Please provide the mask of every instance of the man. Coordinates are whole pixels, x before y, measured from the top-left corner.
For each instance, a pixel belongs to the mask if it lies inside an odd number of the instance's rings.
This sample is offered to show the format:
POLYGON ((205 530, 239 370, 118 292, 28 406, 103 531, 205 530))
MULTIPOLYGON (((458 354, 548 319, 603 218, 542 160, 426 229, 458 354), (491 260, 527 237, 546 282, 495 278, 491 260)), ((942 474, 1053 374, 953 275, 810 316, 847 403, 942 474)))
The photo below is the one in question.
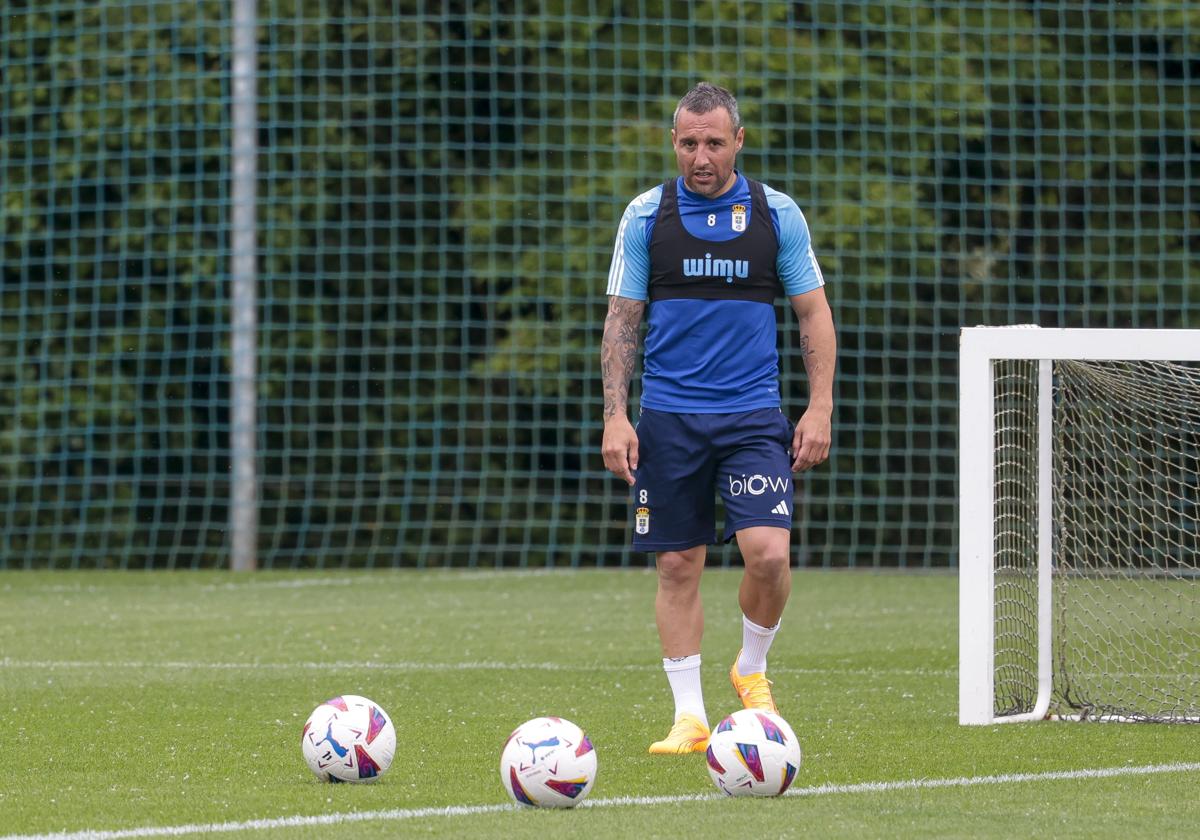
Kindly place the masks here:
POLYGON ((826 461, 831 441, 832 388, 836 351, 835 329, 804 217, 790 197, 743 176, 734 166, 745 137, 735 98, 726 90, 703 82, 680 99, 670 136, 681 175, 636 197, 628 206, 620 223, 608 283, 609 305, 602 341, 604 400, 603 456, 606 467, 633 488, 634 549, 656 553, 658 584, 655 607, 664 667, 675 701, 675 720, 666 738, 651 745, 652 755, 705 751, 710 731, 701 691, 700 658, 703 618, 699 589, 708 543, 715 543, 715 488, 725 505, 724 540, 736 538, 745 566, 739 592, 744 643, 729 676, 744 706, 777 711, 766 672, 766 658, 790 592, 790 536, 794 473, 826 461), (780 411, 774 301, 785 293, 797 318, 809 387, 809 404, 794 428, 780 411), (628 389, 635 365, 640 323, 648 305, 640 412, 636 431, 627 417, 628 389))

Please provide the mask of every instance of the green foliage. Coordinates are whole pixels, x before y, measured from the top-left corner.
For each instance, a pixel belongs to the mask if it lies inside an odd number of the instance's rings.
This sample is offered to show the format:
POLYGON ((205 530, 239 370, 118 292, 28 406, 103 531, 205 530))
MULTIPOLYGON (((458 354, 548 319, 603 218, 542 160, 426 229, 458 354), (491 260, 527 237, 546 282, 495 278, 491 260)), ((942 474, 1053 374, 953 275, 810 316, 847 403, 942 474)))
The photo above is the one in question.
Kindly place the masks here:
MULTIPOLYGON (((667 134, 675 101, 700 78, 727 85, 739 95, 748 136, 740 167, 794 197, 807 215, 841 336, 839 403, 833 461, 807 480, 802 563, 936 565, 953 563, 956 333, 960 325, 1035 322, 1045 326, 1196 327, 1195 168, 1200 10, 1171 0, 1135 5, 712 2, 473 2, 460 15, 408 0, 262 0, 258 3, 261 547, 266 565, 629 562, 621 490, 600 468, 598 343, 613 236, 625 202, 675 172, 667 134)), ((8 5, 0 25, 0 560, 2 565, 215 565, 223 562, 227 510, 230 4, 214 0, 8 5), (79 543, 94 522, 106 526, 101 546, 79 543)), ((802 410, 806 388, 790 331, 781 339, 786 412, 802 410)))
POLYGON ((39 565, 50 557, 95 551, 89 562, 104 566, 119 557, 154 564, 164 560, 161 532, 179 527, 181 518, 200 533, 212 526, 177 510, 181 499, 204 489, 179 483, 179 474, 218 470, 221 423, 216 414, 222 322, 226 319, 222 289, 228 137, 222 101, 226 77, 222 3, 203 1, 152 4, 82 4, 45 13, 34 7, 6 10, 0 38, 4 83, 0 97, 0 221, 3 273, 0 277, 0 476, 0 524, 8 557, 39 565), (69 546, 100 527, 103 539, 69 546))

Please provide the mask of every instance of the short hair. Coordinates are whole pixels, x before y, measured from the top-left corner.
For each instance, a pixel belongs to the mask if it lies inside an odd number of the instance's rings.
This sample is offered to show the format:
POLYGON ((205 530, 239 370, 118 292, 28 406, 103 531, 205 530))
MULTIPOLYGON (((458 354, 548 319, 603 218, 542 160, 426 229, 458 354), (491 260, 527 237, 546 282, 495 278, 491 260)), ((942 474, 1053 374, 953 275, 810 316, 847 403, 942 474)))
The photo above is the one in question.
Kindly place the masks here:
POLYGON ((736 98, 727 89, 705 82, 701 82, 694 87, 681 98, 675 110, 673 117, 673 127, 677 125, 678 117, 681 110, 686 110, 698 114, 705 114, 717 108, 722 107, 729 113, 735 135, 741 127, 741 121, 736 98))

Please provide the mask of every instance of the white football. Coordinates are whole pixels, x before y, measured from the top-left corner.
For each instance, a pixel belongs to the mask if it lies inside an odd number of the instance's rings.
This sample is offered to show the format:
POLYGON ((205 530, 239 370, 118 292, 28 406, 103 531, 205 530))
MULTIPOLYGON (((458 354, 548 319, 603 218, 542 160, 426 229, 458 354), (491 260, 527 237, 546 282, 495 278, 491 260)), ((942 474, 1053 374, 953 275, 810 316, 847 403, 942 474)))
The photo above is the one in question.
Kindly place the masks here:
POLYGON ((719 790, 730 796, 776 796, 785 792, 793 782, 801 763, 801 749, 793 730, 780 715, 757 709, 745 709, 735 712, 721 721, 711 735, 707 752, 707 762, 710 776, 719 790))
POLYGON ((305 723, 301 738, 302 753, 307 764, 321 780, 333 782, 358 782, 374 780, 384 773, 392 763, 396 745, 396 735, 392 721, 379 705, 364 697, 353 695, 341 695, 318 705, 305 723))
POLYGON ((501 780, 508 795, 518 804, 537 807, 564 808, 574 807, 587 797, 595 781, 597 770, 596 752, 585 733, 575 723, 556 717, 539 717, 523 723, 509 737, 503 748, 500 765, 501 780))

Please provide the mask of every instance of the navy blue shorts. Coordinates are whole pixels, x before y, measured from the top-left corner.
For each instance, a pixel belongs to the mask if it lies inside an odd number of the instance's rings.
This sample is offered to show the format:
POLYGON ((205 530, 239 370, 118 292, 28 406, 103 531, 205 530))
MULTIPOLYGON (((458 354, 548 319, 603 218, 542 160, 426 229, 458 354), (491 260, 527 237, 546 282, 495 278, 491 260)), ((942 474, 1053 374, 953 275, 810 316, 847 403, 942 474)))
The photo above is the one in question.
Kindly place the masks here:
POLYGON ((679 550, 716 542, 715 491, 719 491, 725 506, 724 541, 730 541, 739 529, 763 525, 791 529, 793 507, 793 485, 789 452, 794 429, 777 407, 732 414, 679 414, 643 408, 636 428, 639 441, 639 463, 633 489, 634 549, 649 552, 679 550))

